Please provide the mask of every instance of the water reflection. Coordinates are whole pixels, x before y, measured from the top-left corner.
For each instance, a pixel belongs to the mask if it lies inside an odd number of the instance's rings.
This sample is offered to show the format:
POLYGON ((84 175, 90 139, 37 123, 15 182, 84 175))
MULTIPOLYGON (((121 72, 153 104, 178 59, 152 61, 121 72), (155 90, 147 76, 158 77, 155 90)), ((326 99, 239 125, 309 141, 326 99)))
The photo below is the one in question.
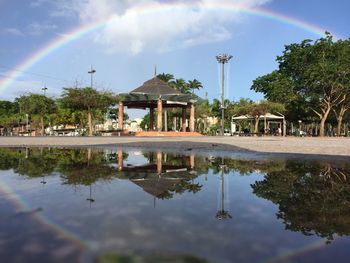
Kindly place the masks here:
POLYGON ((328 162, 325 163, 288 161, 283 172, 267 172, 263 180, 256 182, 252 185, 253 191, 258 196, 269 200, 278 205, 279 209, 277 217, 283 221, 287 229, 294 231, 302 232, 305 235, 311 235, 315 234, 321 237, 326 238, 329 242, 334 239, 334 235, 344 236, 350 235, 350 182, 349 174, 350 168, 348 163, 335 165, 328 162))
MULTIPOLYGON (((170 247, 174 247, 176 251, 190 253, 221 262, 229 262, 233 257, 240 261, 261 261, 264 257, 273 255, 271 248, 288 249, 298 244, 307 243, 305 237, 322 238, 329 243, 337 236, 350 236, 350 187, 349 178, 350 164, 343 162, 325 162, 277 159, 263 160, 236 159, 195 155, 191 151, 185 154, 173 153, 138 151, 125 152, 120 149, 73 149, 39 148, 8 149, 0 148, 0 170, 7 171, 12 170, 19 178, 26 179, 19 190, 27 198, 36 200, 33 196, 33 192, 37 193, 35 186, 30 191, 23 187, 24 183, 39 185, 43 192, 37 196, 37 206, 24 210, 49 214, 62 224, 66 224, 92 242, 103 244, 101 250, 107 251, 117 248, 119 252, 128 249, 154 251, 160 247, 165 250, 170 247), (66 188, 82 191, 79 195, 68 195, 66 188), (276 222, 282 223, 287 231, 276 229, 276 222), (289 239, 285 237, 294 232, 300 236, 289 239), (138 240, 148 241, 140 246, 138 240), (79 225, 82 220, 86 229, 79 225), (86 209, 87 202, 92 209, 86 209), (54 207, 51 213, 48 205, 54 207), (264 232, 264 228, 268 229, 268 235, 264 232), (216 247, 216 252, 212 252, 212 247, 216 247), (215 244, 228 244, 221 247, 215 244), (111 224, 118 221, 118 225, 111 224)), ((16 186, 18 182, 14 181, 12 185, 16 186)))
POLYGON ((221 186, 220 191, 221 189, 220 199, 221 197, 220 205, 220 209, 216 214, 216 218, 220 220, 231 219, 232 217, 229 212, 230 211, 225 210, 225 201, 226 201, 227 204, 227 200, 225 200, 225 176, 224 178, 225 172, 226 169, 226 175, 227 173, 227 167, 225 164, 224 158, 221 158, 221 163, 220 167, 221 173, 220 177, 221 181, 221 186))

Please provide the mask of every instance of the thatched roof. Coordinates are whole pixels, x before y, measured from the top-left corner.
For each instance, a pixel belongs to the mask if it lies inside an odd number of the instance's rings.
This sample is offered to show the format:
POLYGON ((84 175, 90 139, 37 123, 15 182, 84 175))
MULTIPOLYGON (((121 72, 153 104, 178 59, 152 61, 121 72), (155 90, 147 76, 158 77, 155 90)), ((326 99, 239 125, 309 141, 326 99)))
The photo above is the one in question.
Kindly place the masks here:
POLYGON ((160 178, 155 177, 151 178, 142 180, 130 180, 134 183, 140 187, 146 192, 154 196, 154 197, 158 197, 164 193, 170 190, 180 183, 183 179, 177 178, 176 179, 170 178, 160 178))
POLYGON ((141 86, 137 88, 130 92, 131 94, 136 93, 140 94, 159 95, 181 95, 182 93, 175 89, 171 87, 165 82, 157 77, 155 77, 147 81, 141 86))
POLYGON ((123 93, 119 94, 121 101, 123 101, 125 106, 127 106, 130 108, 138 108, 157 107, 157 102, 159 98, 164 102, 163 107, 184 107, 190 103, 197 103, 203 100, 197 96, 193 94, 184 94, 177 90, 169 86, 168 84, 157 77, 155 77, 145 82, 142 86, 135 89, 129 93, 123 93))

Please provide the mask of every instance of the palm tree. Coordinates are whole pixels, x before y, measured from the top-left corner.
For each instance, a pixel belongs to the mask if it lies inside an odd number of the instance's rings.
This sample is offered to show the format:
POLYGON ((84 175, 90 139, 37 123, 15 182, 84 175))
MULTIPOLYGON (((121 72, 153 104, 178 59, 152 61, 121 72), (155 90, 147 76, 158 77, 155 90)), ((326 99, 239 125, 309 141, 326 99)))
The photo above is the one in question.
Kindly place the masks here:
POLYGON ((194 91, 195 89, 200 90, 198 89, 203 88, 203 86, 201 82, 196 79, 191 80, 193 81, 189 80, 188 83, 189 89, 192 89, 192 93, 194 94, 194 91))
POLYGON ((176 89, 182 93, 187 94, 189 93, 189 86, 188 84, 184 79, 180 78, 181 79, 176 79, 176 80, 171 82, 171 85, 176 89))
POLYGON ((163 74, 158 74, 157 77, 167 83, 169 83, 174 80, 174 76, 173 74, 165 73, 161 73, 163 74))

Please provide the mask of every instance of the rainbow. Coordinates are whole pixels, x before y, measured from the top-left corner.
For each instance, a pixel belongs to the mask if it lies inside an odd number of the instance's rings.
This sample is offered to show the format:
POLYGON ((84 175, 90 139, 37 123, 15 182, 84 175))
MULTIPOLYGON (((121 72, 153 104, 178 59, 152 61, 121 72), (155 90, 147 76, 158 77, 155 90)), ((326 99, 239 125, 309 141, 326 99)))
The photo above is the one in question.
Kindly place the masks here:
MULTIPOLYGON (((215 4, 195 5, 197 4, 181 4, 177 3, 173 4, 161 4, 149 3, 141 5, 131 11, 138 15, 153 15, 162 12, 171 12, 175 11, 203 9, 211 11, 232 12, 270 19, 283 24, 301 29, 317 36, 323 36, 326 29, 321 27, 296 18, 261 8, 253 8, 235 4, 227 1, 218 0, 215 4)), ((111 18, 106 18, 106 19, 94 22, 89 24, 81 25, 74 29, 51 40, 29 56, 11 70, 10 70, 4 74, 4 78, 0 79, 0 93, 6 89, 19 77, 27 70, 50 54, 74 41, 94 32, 101 30, 107 25, 111 18)))
MULTIPOLYGON (((35 220, 38 224, 43 226, 50 231, 58 235, 64 239, 68 241, 73 243, 77 248, 80 253, 82 258, 86 258, 86 252, 88 249, 88 247, 82 239, 68 230, 62 227, 55 223, 45 216, 40 212, 33 212, 31 218, 35 220)), ((19 212, 25 212, 31 210, 30 206, 17 194, 9 187, 2 181, 0 181, 0 192, 1 198, 7 199, 8 202, 19 212)))

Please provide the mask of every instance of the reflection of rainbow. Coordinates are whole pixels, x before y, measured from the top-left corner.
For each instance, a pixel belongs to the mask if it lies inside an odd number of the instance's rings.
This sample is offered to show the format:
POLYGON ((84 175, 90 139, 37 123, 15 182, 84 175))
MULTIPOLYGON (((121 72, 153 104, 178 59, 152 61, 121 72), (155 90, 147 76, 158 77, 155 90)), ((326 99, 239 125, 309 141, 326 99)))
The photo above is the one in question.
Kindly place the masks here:
MULTIPOLYGON (((86 251, 87 247, 84 243, 79 237, 58 225, 51 221, 40 212, 33 212, 31 218, 35 219, 39 224, 45 226, 50 230, 58 234, 59 236, 64 238, 64 239, 74 243, 81 254, 81 256, 84 256, 84 251, 86 251)), ((25 203, 25 201, 20 198, 20 196, 13 192, 4 182, 0 182, 0 188, 1 198, 7 199, 10 203, 10 204, 14 206, 18 212, 23 212, 30 211, 30 207, 25 203)))
MULTIPOLYGON (((199 5, 197 4, 183 4, 179 3, 169 4, 149 3, 141 5, 131 11, 138 15, 155 15, 160 12, 180 12, 183 10, 195 12, 199 9, 203 9, 211 11, 230 12, 234 12, 240 14, 244 14, 271 19, 275 21, 299 28, 309 32, 317 36, 322 36, 326 32, 324 28, 311 24, 305 21, 294 18, 261 8, 252 8, 226 1, 219 0, 212 4, 199 5)), ((5 73, 5 77, 0 80, 0 91, 5 89, 12 83, 25 71, 51 53, 67 44, 84 36, 92 32, 98 31, 108 24, 109 18, 100 21, 96 21, 90 24, 80 26, 61 36, 52 40, 32 54, 19 64, 12 70, 5 73)))
POLYGON ((303 247, 298 248, 294 249, 290 249, 276 256, 263 261, 264 262, 268 263, 283 262, 289 262, 289 260, 293 260, 293 258, 297 257, 312 251, 314 250, 321 249, 325 246, 325 240, 321 238, 317 240, 308 244, 303 247))

